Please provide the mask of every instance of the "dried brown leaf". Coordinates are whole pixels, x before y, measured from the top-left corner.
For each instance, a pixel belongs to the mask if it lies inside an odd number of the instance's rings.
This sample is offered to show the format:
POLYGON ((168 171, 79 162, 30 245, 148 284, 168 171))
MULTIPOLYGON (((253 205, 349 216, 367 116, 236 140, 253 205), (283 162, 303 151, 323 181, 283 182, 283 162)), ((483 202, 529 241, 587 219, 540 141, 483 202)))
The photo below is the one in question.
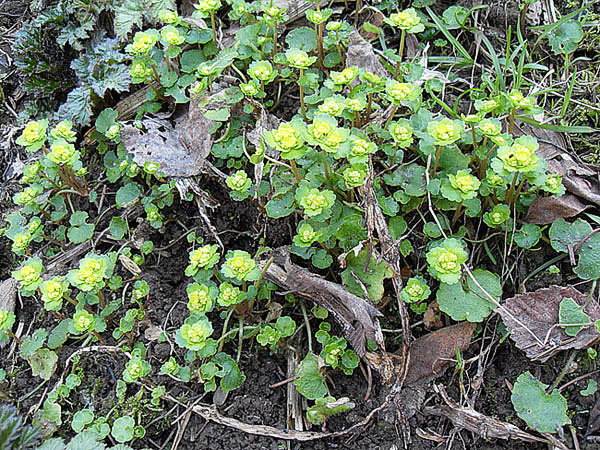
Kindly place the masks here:
POLYGON ((443 327, 443 323, 441 320, 441 316, 439 308, 437 301, 432 302, 434 303, 429 304, 424 314, 423 319, 424 326, 428 329, 438 329, 443 327))
POLYGON ((539 197, 535 199, 529 207, 525 220, 529 223, 541 225, 552 223, 560 218, 567 218, 575 216, 591 206, 583 203, 577 196, 570 194, 566 194, 562 196, 539 197))
POLYGON ((350 33, 349 40, 349 45, 347 53, 346 64, 347 67, 355 66, 364 69, 377 75, 384 79, 390 76, 388 72, 381 63, 375 53, 371 44, 363 38, 360 35, 358 31, 355 30, 350 33))
POLYGON ((561 350, 585 348, 597 341, 600 335, 594 326, 584 328, 574 337, 568 336, 559 325, 559 308, 561 301, 565 298, 571 298, 580 306, 587 304, 583 310, 593 322, 600 318, 600 305, 592 298, 588 303, 588 295, 580 292, 572 287, 551 286, 534 292, 519 294, 506 300, 505 304, 497 310, 506 326, 511 330, 511 337, 518 348, 524 351, 529 358, 545 361, 561 350), (515 318, 519 320, 520 324, 516 322, 515 318))
POLYGON ((467 349, 470 343, 471 337, 476 327, 476 323, 463 322, 456 325, 440 329, 430 333, 414 341, 410 348, 410 357, 408 371, 405 381, 406 385, 410 385, 429 378, 439 376, 444 368, 456 357, 456 349, 459 348, 461 352, 467 349))
POLYGON ((382 343, 382 333, 377 318, 382 315, 374 306, 367 301, 349 292, 340 285, 326 280, 291 262, 288 247, 281 247, 269 253, 273 257, 273 261, 266 270, 266 278, 282 288, 305 298, 309 299, 328 310, 341 325, 345 336, 359 356, 364 356, 366 340, 368 338, 380 344, 382 343))

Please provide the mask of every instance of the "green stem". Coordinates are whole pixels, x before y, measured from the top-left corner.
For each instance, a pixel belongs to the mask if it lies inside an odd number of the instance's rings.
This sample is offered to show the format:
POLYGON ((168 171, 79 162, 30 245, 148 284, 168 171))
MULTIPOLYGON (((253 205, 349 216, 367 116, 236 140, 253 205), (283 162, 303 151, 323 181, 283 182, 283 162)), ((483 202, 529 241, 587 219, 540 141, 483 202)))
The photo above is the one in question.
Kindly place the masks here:
POLYGON ((300 93, 301 108, 304 121, 307 121, 306 110, 305 104, 304 101, 304 92, 302 84, 300 83, 300 79, 302 79, 303 75, 303 69, 300 69, 300 75, 298 85, 299 85, 300 93))
POLYGON ((21 341, 16 336, 10 329, 7 329, 6 331, 9 336, 13 339, 14 339, 16 343, 20 346, 21 345, 21 341))
POLYGON ((312 334, 310 325, 305 305, 303 301, 300 302, 300 303, 304 319, 306 329, 307 333, 308 346, 308 350, 312 353, 312 334))
POLYGON ((461 201, 458 205, 455 211, 455 213, 453 217, 451 222, 451 226, 453 226, 460 217, 462 214, 462 208, 463 202, 461 201))
POLYGON ((525 180, 526 182, 526 178, 525 175, 519 184, 513 197, 512 196, 510 207, 511 209, 511 211, 514 206, 523 187, 525 180))
POLYGON ((219 340, 218 352, 221 352, 224 344, 225 338, 228 333, 227 332, 229 321, 235 310, 235 308, 230 308, 224 323, 222 332, 221 337, 219 340))
POLYGON ((398 79, 399 72, 401 61, 402 60, 405 41, 406 30, 402 30, 401 32, 401 36, 399 48, 399 60, 396 65, 394 79, 398 79))
POLYGON ((492 147, 488 152, 486 155, 486 158, 485 158, 480 166, 479 174, 479 178, 482 179, 486 176, 486 173, 488 161, 494 149, 494 145, 492 145, 492 147))
POLYGON ((236 362, 238 362, 239 363, 241 356, 243 344, 243 337, 244 323, 242 318, 240 318, 239 321, 239 330, 238 345, 238 349, 236 358, 236 362))
POLYGON ((510 199, 512 204, 512 200, 513 196, 515 187, 519 172, 515 172, 511 185, 509 190, 506 191, 505 198, 504 200, 506 204, 508 204, 510 199))
POLYGON ((323 161, 324 165, 325 176, 328 181, 329 179, 329 170, 327 160, 327 154, 323 149, 322 152, 324 159, 323 161))
POLYGON ((336 47, 338 51, 338 55, 339 54, 342 66, 345 66, 345 60, 343 54, 341 50, 338 34, 338 32, 336 29, 336 47))
POLYGON ((294 160, 292 159, 290 159, 290 165, 291 167, 297 182, 298 183, 302 182, 302 178, 299 173, 298 170, 297 166, 294 160))
POLYGON ((278 28, 277 21, 275 21, 274 28, 274 37, 273 42, 272 57, 274 58, 276 53, 277 45, 278 32, 278 28))
POLYGON ((213 41, 215 44, 216 47, 217 45, 216 29, 215 24, 215 16, 214 11, 212 11, 210 12, 211 20, 211 24, 213 37, 213 41))
POLYGON ((436 174, 435 173, 438 167, 441 154, 441 150, 442 146, 441 145, 436 149, 436 153, 435 156, 436 156, 432 172, 432 176, 436 174))
POLYGON ((393 118, 398 108, 398 105, 395 105, 395 103, 386 122, 384 126, 384 128, 386 128, 393 118))

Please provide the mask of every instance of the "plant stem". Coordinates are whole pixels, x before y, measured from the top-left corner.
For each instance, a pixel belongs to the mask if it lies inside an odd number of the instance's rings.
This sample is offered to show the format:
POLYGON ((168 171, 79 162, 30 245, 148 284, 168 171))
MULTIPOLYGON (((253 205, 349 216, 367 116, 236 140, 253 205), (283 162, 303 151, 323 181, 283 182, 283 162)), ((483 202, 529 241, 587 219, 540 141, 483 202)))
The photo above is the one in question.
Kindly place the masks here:
POLYGON ((384 126, 384 128, 387 128, 387 126, 393 118, 398 108, 398 105, 395 105, 395 103, 386 122, 384 126))
POLYGON ((278 30, 278 26, 277 21, 275 21, 274 28, 273 49, 272 47, 272 58, 274 58, 276 53, 277 46, 278 30))
POLYGON ((215 44, 216 47, 217 45, 216 29, 215 24, 215 16, 214 11, 212 11, 210 12, 211 20, 211 24, 213 37, 213 41, 215 44))
POLYGON ((294 160, 292 159, 290 159, 290 165, 292 169, 292 173, 293 172, 296 179, 297 183, 300 183, 302 180, 302 178, 299 173, 298 170, 297 166, 294 160))
POLYGON ((436 153, 435 156, 436 156, 432 172, 432 176, 436 174, 435 173, 438 167, 441 154, 441 150, 442 146, 441 145, 436 149, 436 153))
POLYGON ((309 352, 312 352, 312 334, 310 325, 305 305, 303 301, 301 301, 300 304, 302 311, 304 319, 306 329, 307 333, 308 347, 309 352))
POLYGON ((453 217, 451 222, 451 226, 453 226, 460 217, 462 214, 462 208, 463 202, 461 201, 458 205, 455 211, 455 213, 453 217))
POLYGON ((510 188, 510 189, 506 191, 505 198, 505 203, 508 204, 510 199, 512 201, 513 196, 515 187, 519 172, 515 172, 510 188))
POLYGON ((225 337, 227 334, 228 324, 232 315, 235 310, 235 308, 230 308, 230 309, 227 315, 224 323, 222 332, 221 337, 219 340, 219 344, 217 353, 222 351, 223 345, 224 345, 225 337))
POLYGON ((236 362, 238 362, 239 363, 241 356, 243 344, 243 337, 244 323, 242 318, 240 316, 239 321, 239 330, 238 345, 238 349, 236 358, 236 362))
POLYGON ((396 65, 394 78, 397 80, 398 78, 400 66, 402 60, 405 41, 406 30, 403 29, 401 32, 401 36, 399 48, 399 60, 396 65))
POLYGON ((303 75, 303 69, 300 69, 300 74, 298 82, 300 93, 301 108, 304 121, 307 121, 306 110, 305 104, 304 101, 304 92, 303 87, 300 81, 302 79, 303 75))
POLYGON ((513 197, 512 197, 510 206, 511 210, 515 204, 521 191, 525 181, 526 181, 526 177, 524 176, 517 188, 513 197))
POLYGON ((324 165, 325 176, 328 181, 330 181, 329 176, 329 170, 327 160, 327 154, 323 149, 322 152, 324 159, 323 161, 324 165))
POLYGON ((16 336, 10 329, 7 329, 6 331, 9 336, 14 339, 16 343, 20 346, 21 345, 21 341, 16 336))
POLYGON ((338 35, 338 31, 336 29, 336 47, 338 51, 338 55, 339 54, 342 66, 345 66, 345 60, 343 54, 341 50, 340 43, 338 35))
POLYGON ((510 121, 509 134, 511 134, 512 135, 514 127, 515 117, 515 111, 513 108, 510 113, 510 121))

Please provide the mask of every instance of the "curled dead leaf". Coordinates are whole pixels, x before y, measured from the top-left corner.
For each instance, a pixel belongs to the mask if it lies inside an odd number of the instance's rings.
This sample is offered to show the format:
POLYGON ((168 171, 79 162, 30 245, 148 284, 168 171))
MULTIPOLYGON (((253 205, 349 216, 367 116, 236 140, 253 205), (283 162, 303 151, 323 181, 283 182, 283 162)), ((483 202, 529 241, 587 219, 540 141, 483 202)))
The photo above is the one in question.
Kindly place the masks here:
POLYGON ((541 225, 550 224, 561 218, 568 218, 576 216, 583 211, 591 206, 584 203, 577 196, 570 194, 566 194, 562 196, 538 197, 533 201, 529 207, 525 220, 529 223, 541 225))
POLYGON ((600 318, 600 306, 595 299, 588 299, 588 295, 580 292, 571 286, 566 287, 552 286, 534 292, 519 294, 506 300, 503 306, 497 309, 504 323, 511 331, 510 337, 519 349, 523 350, 530 359, 538 359, 544 362, 561 350, 572 349, 583 349, 597 341, 600 335, 594 326, 589 326, 584 328, 574 336, 569 336, 559 324, 559 310, 562 299, 571 298, 580 306, 585 305, 583 311, 593 323, 600 318))

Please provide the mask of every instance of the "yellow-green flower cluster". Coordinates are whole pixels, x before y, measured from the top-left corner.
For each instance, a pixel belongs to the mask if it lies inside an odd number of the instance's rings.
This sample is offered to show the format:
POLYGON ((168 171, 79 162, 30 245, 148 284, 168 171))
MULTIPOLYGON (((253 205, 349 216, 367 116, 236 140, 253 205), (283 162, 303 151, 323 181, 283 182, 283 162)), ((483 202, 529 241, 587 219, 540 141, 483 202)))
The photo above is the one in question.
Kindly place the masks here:
POLYGON ((10 330, 14 324, 15 320, 15 316, 13 312, 9 312, 9 311, 3 308, 4 309, 0 309, 0 332, 5 332, 6 330, 10 330))
POLYGON ((401 83, 394 80, 387 80, 386 85, 386 94, 388 99, 395 104, 400 105, 404 102, 414 102, 421 95, 422 89, 409 83, 401 83))
POLYGON ((179 30, 175 27, 171 25, 166 25, 168 26, 163 27, 161 31, 161 36, 170 46, 174 46, 181 45, 185 41, 185 37, 180 34, 179 30))
POLYGON ((63 139, 67 141, 72 142, 76 139, 76 133, 72 127, 72 122, 67 120, 63 120, 56 125, 50 132, 51 136, 55 139, 63 139))
POLYGON ((483 216, 484 223, 493 228, 497 227, 505 222, 510 216, 510 209, 507 205, 499 204, 495 205, 491 211, 485 213, 483 216))
POLYGON ((43 145, 46 139, 46 132, 48 124, 48 120, 41 120, 39 121, 33 121, 28 123, 22 133, 16 141, 17 144, 26 147, 27 151, 33 152, 39 150, 43 145))
POLYGON ((352 166, 345 169, 343 173, 343 177, 347 187, 350 188, 361 186, 364 182, 368 174, 368 171, 365 165, 359 166, 352 166))
POLYGON ((212 334, 213 330, 211 322, 203 315, 193 322, 190 317, 178 331, 176 335, 176 343, 180 346, 195 351, 201 350, 205 345, 208 337, 212 334))
POLYGON ((188 303, 187 306, 190 311, 195 311, 201 313, 205 313, 210 312, 213 308, 216 288, 212 288, 203 284, 192 283, 187 286, 188 303))
POLYGON ((166 24, 173 25, 177 24, 179 21, 179 17, 177 13, 177 12, 169 10, 162 10, 159 15, 160 20, 164 23, 166 24))
POLYGON ((309 247, 316 240, 322 236, 322 232, 316 231, 314 229, 309 223, 302 223, 299 227, 297 233, 293 239, 294 244, 300 247, 309 247))
POLYGON ((35 201, 37 197, 42 191, 42 186, 38 184, 33 184, 23 189, 23 191, 17 193, 13 196, 13 200, 15 204, 20 205, 26 205, 30 204, 35 201))
POLYGON ((332 191, 328 190, 319 191, 317 188, 311 188, 306 192, 302 192, 299 188, 296 193, 296 196, 300 206, 308 217, 316 216, 331 208, 335 202, 335 195, 332 191))
POLYGON ((47 158, 54 163, 60 166, 72 166, 77 160, 80 153, 76 151, 74 146, 63 139, 58 139, 50 146, 50 153, 48 153, 47 158))
POLYGON ((409 8, 398 13, 394 13, 390 15, 389 19, 385 20, 388 24, 410 33, 418 33, 424 31, 424 26, 421 22, 421 20, 417 14, 416 10, 413 8, 409 8))
POLYGON ((322 101, 324 102, 317 107, 321 113, 329 114, 333 116, 339 116, 343 113, 346 106, 345 99, 340 96, 334 96, 326 98, 322 101))
POLYGON ((217 244, 212 245, 208 244, 190 252, 189 257, 189 264, 186 269, 185 274, 188 276, 193 276, 201 269, 212 269, 217 262, 219 261, 220 257, 217 244))
POLYGON ((79 269, 71 270, 68 275, 68 279, 71 284, 83 291, 87 292, 95 290, 103 286, 103 280, 106 275, 108 267, 108 257, 101 255, 90 255, 82 259, 79 264, 79 269))
POLYGON ((452 144, 459 140, 464 135, 464 123, 459 120, 451 120, 447 118, 440 119, 442 120, 429 122, 427 127, 427 131, 430 136, 434 138, 434 145, 439 146, 447 146, 452 144))
POLYGON ((62 305, 63 297, 68 287, 64 277, 57 276, 40 284, 40 290, 42 294, 42 299, 44 303, 44 309, 51 311, 57 311, 61 309, 62 305))
POLYGON ((317 58, 315 57, 311 57, 304 51, 295 48, 291 48, 286 51, 286 56, 289 66, 301 69, 305 69, 309 67, 316 62, 317 58))
POLYGON ((336 84, 341 85, 347 85, 351 83, 356 77, 358 73, 358 68, 355 66, 351 66, 353 67, 346 68, 339 72, 333 71, 329 74, 332 81, 336 84))
POLYGON ((135 33, 133 42, 131 44, 127 45, 125 49, 128 53, 136 55, 143 55, 148 53, 154 46, 158 40, 158 33, 154 30, 150 30, 142 33, 141 31, 135 33))
POLYGON ((508 98, 511 104, 514 108, 525 109, 529 109, 535 106, 535 99, 529 96, 525 97, 521 92, 517 90, 513 90, 508 94, 508 98))
POLYGON ((225 262, 221 268, 221 272, 227 277, 236 279, 240 281, 253 281, 258 278, 259 272, 257 268, 256 263, 249 253, 239 250, 237 250, 228 252, 225 262))
POLYGON ((431 291, 424 278, 420 276, 418 276, 409 279, 404 287, 401 292, 401 296, 404 301, 408 303, 417 303, 423 301, 427 299, 431 293, 431 291))
POLYGON ((346 100, 346 104, 348 108, 349 109, 354 112, 359 112, 365 109, 367 105, 365 98, 357 96, 355 97, 351 97, 346 100))
POLYGON ((251 185, 251 181, 248 177, 245 171, 239 170, 232 175, 226 178, 226 183, 229 188, 236 192, 244 193, 247 192, 251 185))
POLYGON ((460 280, 461 274, 461 265, 467 261, 468 255, 464 250, 462 244, 457 239, 449 238, 441 241, 438 246, 434 247, 425 255, 428 263, 428 270, 430 274, 443 283, 454 284, 460 280))
POLYGON ((254 61, 250 66, 248 70, 250 77, 267 83, 271 82, 277 75, 272 66, 270 62, 265 60, 259 61, 254 61))
POLYGON ((217 301, 221 307, 228 307, 240 303, 244 299, 246 294, 237 287, 233 286, 231 283, 223 282, 219 287, 219 292, 217 297, 217 301))
POLYGON ((40 257, 34 257, 27 260, 25 264, 19 269, 12 272, 13 278, 18 281, 23 294, 27 296, 31 296, 39 286, 42 280, 41 278, 41 274, 43 270, 43 266, 40 257))
POLYGON ((194 7, 204 16, 211 14, 218 10, 222 5, 220 0, 200 0, 194 7))
POLYGON ((95 324, 95 320, 94 316, 85 310, 80 310, 73 315, 73 320, 72 324, 74 329, 79 333, 88 332, 92 330, 95 324))
POLYGON ((132 383, 146 376, 150 373, 151 367, 149 363, 138 356, 133 356, 127 363, 123 372, 123 380, 128 383, 132 383))
POLYGON ((476 197, 479 188, 481 183, 476 177, 470 174, 470 170, 459 170, 455 175, 451 174, 448 174, 451 186, 455 189, 460 192, 461 201, 468 200, 476 197))
POLYGON ((502 163, 503 169, 509 172, 514 172, 525 173, 534 171, 540 167, 540 160, 535 154, 539 147, 537 140, 533 137, 529 136, 522 136, 517 138, 512 146, 505 146, 498 148, 497 157, 502 163))
POLYGON ((396 145, 400 148, 407 148, 412 144, 413 140, 413 129, 408 120, 404 119, 401 119, 395 122, 391 122, 389 125, 389 131, 396 145))
POLYGON ((565 188, 562 182, 562 177, 557 174, 548 174, 544 186, 542 186, 542 190, 543 190, 557 196, 562 196, 565 192, 565 188))

